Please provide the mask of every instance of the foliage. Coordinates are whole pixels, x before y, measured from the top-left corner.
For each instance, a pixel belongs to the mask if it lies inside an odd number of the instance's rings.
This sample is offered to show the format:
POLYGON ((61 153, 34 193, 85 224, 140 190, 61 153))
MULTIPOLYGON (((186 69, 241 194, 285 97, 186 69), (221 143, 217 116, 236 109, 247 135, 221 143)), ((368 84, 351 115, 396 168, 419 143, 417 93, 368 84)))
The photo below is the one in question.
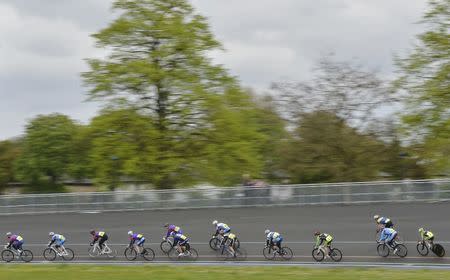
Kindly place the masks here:
POLYGON ((22 153, 20 157, 17 161, 17 177, 21 180, 29 184, 32 190, 41 191, 54 191, 60 189, 60 179, 67 174, 71 156, 73 152, 73 140, 78 128, 76 124, 67 116, 59 114, 51 114, 49 115, 40 115, 30 121, 26 128, 26 134, 23 142, 22 153))
POLYGON ((10 141, 6 140, 4 141, 0 141, 0 190, 5 187, 7 183, 15 181, 14 164, 15 160, 20 156, 21 150, 19 141, 10 141))
POLYGON ((287 143, 283 149, 284 155, 283 167, 291 176, 294 183, 329 182, 356 181, 372 180, 378 178, 379 173, 382 169, 382 151, 385 149, 383 143, 378 141, 374 138, 366 135, 361 134, 356 130, 348 126, 343 119, 328 112, 320 111, 307 114, 302 117, 294 133, 294 138, 287 143))
POLYGON ((405 58, 398 58, 397 62, 401 74, 395 85, 406 106, 403 117, 403 130, 409 141, 414 141, 422 144, 422 150, 419 154, 427 159, 426 163, 429 175, 450 174, 450 110, 450 36, 449 32, 450 24, 450 0, 431 0, 429 4, 429 9, 426 13, 421 23, 428 29, 418 36, 418 41, 413 51, 405 58))

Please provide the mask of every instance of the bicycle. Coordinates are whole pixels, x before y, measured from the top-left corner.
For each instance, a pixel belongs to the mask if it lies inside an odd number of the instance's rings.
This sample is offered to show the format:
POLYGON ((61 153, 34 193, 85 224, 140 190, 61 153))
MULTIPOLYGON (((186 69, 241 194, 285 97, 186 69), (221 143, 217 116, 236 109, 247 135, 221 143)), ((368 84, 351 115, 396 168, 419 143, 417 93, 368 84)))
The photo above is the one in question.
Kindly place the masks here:
POLYGON ((6 245, 5 248, 1 253, 1 256, 2 260, 9 263, 9 262, 13 261, 16 256, 18 258, 25 262, 31 262, 33 259, 33 253, 29 250, 23 250, 20 252, 13 248, 8 248, 6 245))
POLYGON ((404 244, 400 243, 399 243, 394 240, 393 242, 392 240, 393 245, 387 245, 387 244, 383 242, 381 244, 378 240, 377 252, 379 256, 383 257, 387 257, 390 253, 392 251, 394 252, 393 253, 401 258, 403 258, 407 256, 407 252, 408 252, 407 248, 404 244))
POLYGON ((50 247, 46 248, 43 252, 43 256, 45 260, 50 261, 54 261, 57 257, 58 256, 62 258, 63 260, 70 261, 74 259, 75 255, 73 250, 69 248, 65 248, 64 246, 60 246, 58 250, 55 245, 51 245, 50 247))
POLYGON ((293 252, 289 247, 285 246, 283 247, 279 250, 275 249, 274 246, 266 246, 265 248, 264 246, 263 253, 264 257, 268 260, 272 260, 276 258, 276 256, 281 256, 282 259, 287 260, 291 260, 293 257, 293 252))
POLYGON ((98 243, 96 243, 88 249, 88 253, 91 258, 100 257, 98 256, 105 255, 110 258, 115 258, 117 255, 117 250, 113 249, 112 249, 108 246, 106 242, 102 244, 104 247, 102 251, 98 243))
POLYGON ((431 246, 431 243, 424 240, 420 241, 418 241, 418 243, 416 246, 416 248, 418 252, 421 256, 426 256, 428 255, 430 250, 436 255, 439 257, 444 257, 445 255, 445 250, 442 245, 436 243, 431 246))
MULTIPOLYGON (((312 252, 312 258, 318 262, 324 261, 326 254, 325 246, 321 245, 319 246, 314 248, 312 252)), ((338 262, 342 260, 342 253, 339 249, 330 247, 329 250, 328 255, 333 261, 338 262)))
POLYGON ((155 256, 155 252, 150 248, 147 248, 141 247, 142 252, 140 253, 138 253, 135 246, 127 246, 124 252, 124 255, 127 260, 131 261, 135 260, 138 256, 138 255, 142 256, 145 260, 150 261, 154 260, 155 256))
POLYGON ((220 245, 220 249, 216 251, 219 258, 225 261, 232 260, 238 261, 242 261, 246 259, 247 255, 247 252, 242 248, 237 248, 233 245, 234 254, 230 247, 229 242, 225 242, 227 243, 220 245))
POLYGON ((180 257, 180 255, 179 251, 176 249, 180 246, 177 245, 172 247, 167 254, 170 260, 175 261, 185 260, 186 261, 194 261, 198 259, 198 251, 190 246, 187 247, 185 251, 180 257))
POLYGON ((173 237, 169 236, 170 237, 163 237, 163 241, 160 244, 160 250, 165 254, 167 254, 173 247, 173 237))
MULTIPOLYGON (((213 235, 209 242, 209 245, 212 250, 217 251, 219 250, 224 238, 223 236, 219 234, 220 235, 213 235)), ((239 239, 236 239, 236 241, 234 245, 233 244, 234 249, 238 249, 240 247, 240 243, 239 239)))

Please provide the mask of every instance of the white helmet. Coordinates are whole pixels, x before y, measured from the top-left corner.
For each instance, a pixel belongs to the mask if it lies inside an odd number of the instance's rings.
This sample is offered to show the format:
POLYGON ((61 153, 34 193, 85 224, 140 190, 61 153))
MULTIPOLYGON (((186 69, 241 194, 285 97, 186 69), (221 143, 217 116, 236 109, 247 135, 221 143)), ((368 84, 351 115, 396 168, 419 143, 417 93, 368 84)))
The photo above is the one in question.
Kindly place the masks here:
POLYGON ((378 215, 374 215, 373 219, 374 217, 374 220, 378 220, 380 216, 378 215))
POLYGON ((215 220, 211 223, 215 226, 219 223, 217 222, 219 221, 215 220))
POLYGON ((8 237, 12 236, 12 233, 11 232, 7 232, 6 235, 8 237))
POLYGON ((265 232, 266 235, 270 233, 270 230, 268 229, 266 229, 265 232))
POLYGON ((56 234, 53 232, 49 232, 49 236, 54 236, 56 234))
POLYGON ((129 230, 131 231, 128 231, 128 235, 133 235, 133 231, 129 230))

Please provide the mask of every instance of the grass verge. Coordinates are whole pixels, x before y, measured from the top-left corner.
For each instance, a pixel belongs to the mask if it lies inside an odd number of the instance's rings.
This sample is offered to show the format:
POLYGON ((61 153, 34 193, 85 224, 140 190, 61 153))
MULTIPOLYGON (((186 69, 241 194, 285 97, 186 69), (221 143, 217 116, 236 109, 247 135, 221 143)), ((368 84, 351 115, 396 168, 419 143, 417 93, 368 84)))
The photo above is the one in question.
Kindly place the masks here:
POLYGON ((200 280, 204 279, 225 280, 246 280, 277 279, 288 280, 293 279, 297 280, 320 279, 337 279, 348 280, 350 279, 377 280, 385 278, 391 280, 403 279, 407 280, 440 279, 450 279, 450 271, 440 270, 407 270, 346 268, 328 269, 330 268, 316 269, 296 267, 225 267, 203 266, 102 266, 43 265, 38 266, 28 265, 0 265, 0 279, 9 280, 51 280, 55 279, 72 280, 101 280, 105 279, 110 280, 126 280, 130 279, 137 280, 162 280, 166 279, 187 280, 200 280))

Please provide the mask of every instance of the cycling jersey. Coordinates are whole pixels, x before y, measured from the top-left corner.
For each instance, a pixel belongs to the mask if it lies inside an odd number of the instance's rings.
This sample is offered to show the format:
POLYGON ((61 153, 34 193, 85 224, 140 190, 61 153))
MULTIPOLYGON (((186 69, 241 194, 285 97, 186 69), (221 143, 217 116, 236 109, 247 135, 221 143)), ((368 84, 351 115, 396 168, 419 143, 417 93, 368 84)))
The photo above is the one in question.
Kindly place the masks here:
POLYGON ((216 227, 216 236, 219 233, 227 233, 231 231, 231 229, 227 224, 223 223, 218 223, 216 227))
POLYGON ((54 243, 56 243, 56 245, 60 246, 64 244, 66 239, 65 238, 63 235, 58 234, 54 234, 51 239, 51 243, 50 241, 49 246, 53 244, 54 243))
POLYGON ((182 245, 186 244, 189 240, 189 238, 182 234, 178 233, 178 234, 173 235, 174 239, 174 246, 178 244, 181 245, 182 245))
POLYGON ((171 225, 168 227, 168 231, 166 235, 166 238, 172 235, 172 234, 176 234, 178 233, 183 234, 183 232, 180 227, 174 225, 171 225))
POLYGON ((17 250, 22 248, 23 242, 24 244, 24 239, 19 235, 11 235, 13 236, 9 237, 9 241, 8 248, 12 246, 13 248, 17 250))
POLYGON ((277 232, 271 232, 267 234, 266 239, 266 244, 267 246, 275 244, 279 247, 281 246, 281 243, 283 240, 282 236, 277 232))
POLYGON ((135 242, 138 245, 142 245, 145 241, 145 239, 143 235, 141 234, 134 234, 130 236, 130 245, 134 244, 135 242))
POLYGON ((430 231, 424 231, 421 235, 422 239, 425 240, 430 240, 434 238, 434 234, 430 231))
POLYGON ((94 236, 94 241, 97 241, 98 239, 102 239, 106 238, 107 240, 107 236, 105 232, 101 231, 99 232, 97 232, 94 236))
POLYGON ((384 228, 382 232, 381 231, 380 242, 383 241, 390 243, 396 237, 397 233, 398 232, 391 228, 384 228))
POLYGON ((326 233, 321 233, 323 234, 318 235, 316 239, 316 246, 319 246, 323 244, 321 243, 326 243, 323 245, 328 245, 333 241, 333 237, 330 235, 326 233))

